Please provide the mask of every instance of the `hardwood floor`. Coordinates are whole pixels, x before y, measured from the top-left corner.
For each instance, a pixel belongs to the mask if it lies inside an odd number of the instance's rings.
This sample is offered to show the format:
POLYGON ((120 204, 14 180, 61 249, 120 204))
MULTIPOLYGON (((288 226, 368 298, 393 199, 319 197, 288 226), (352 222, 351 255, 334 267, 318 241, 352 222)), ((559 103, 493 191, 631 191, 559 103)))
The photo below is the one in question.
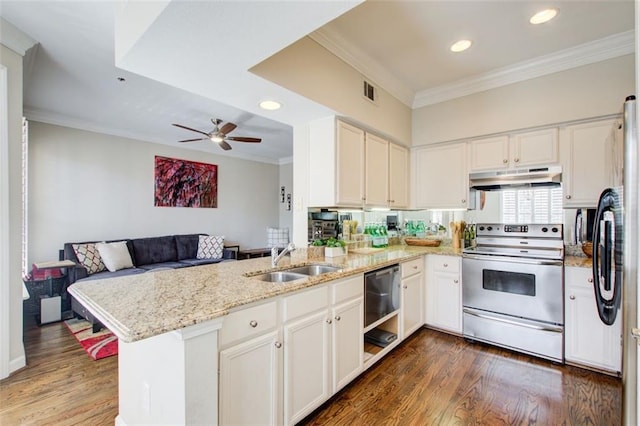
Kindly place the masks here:
MULTIPOLYGON (((467 342, 460 338, 426 329, 422 329, 301 423, 311 425, 495 425, 500 424, 521 425, 617 425, 621 423, 621 383, 619 379, 573 367, 558 365, 501 349, 467 342)), ((25 339, 28 367, 0 382, 0 425, 113 425, 118 410, 117 371, 117 356, 93 362, 84 352, 62 323, 27 328, 25 339)))
POLYGON ((480 344, 469 343, 461 338, 426 329, 421 329, 382 360, 335 396, 333 400, 305 419, 301 424, 314 425, 349 425, 370 424, 405 425, 621 425, 622 384, 620 379, 570 366, 563 366, 509 351, 480 344))

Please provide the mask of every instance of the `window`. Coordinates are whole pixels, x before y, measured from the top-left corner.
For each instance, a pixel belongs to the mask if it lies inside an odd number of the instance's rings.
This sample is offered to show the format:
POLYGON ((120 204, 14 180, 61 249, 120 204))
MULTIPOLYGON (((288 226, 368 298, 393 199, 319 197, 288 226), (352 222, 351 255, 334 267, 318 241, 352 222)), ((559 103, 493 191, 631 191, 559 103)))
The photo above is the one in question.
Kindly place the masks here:
POLYGON ((563 219, 562 202, 562 190, 559 186, 558 188, 544 188, 532 189, 506 190, 502 191, 502 219, 503 223, 562 223, 563 219))

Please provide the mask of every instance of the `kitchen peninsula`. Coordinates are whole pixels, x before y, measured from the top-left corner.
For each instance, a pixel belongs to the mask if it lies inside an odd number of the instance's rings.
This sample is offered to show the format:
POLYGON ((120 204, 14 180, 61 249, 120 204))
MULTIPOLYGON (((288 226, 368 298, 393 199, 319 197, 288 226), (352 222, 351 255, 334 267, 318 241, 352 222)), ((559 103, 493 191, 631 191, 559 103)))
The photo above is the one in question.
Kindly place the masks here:
MULTIPOLYGON (((421 259, 425 254, 459 255, 461 251, 448 247, 423 247, 393 246, 369 255, 350 254, 344 257, 307 259, 306 250, 300 249, 281 261, 277 270, 312 263, 325 263, 341 266, 339 271, 282 283, 263 282, 255 276, 271 270, 269 257, 151 273, 114 279, 76 283, 69 288, 70 293, 119 337, 119 413, 115 424, 161 423, 188 424, 218 424, 218 366, 219 333, 224 327, 228 314, 293 293, 362 274, 385 266, 421 259)), ((264 324, 252 323, 251 327, 258 329, 264 324)))

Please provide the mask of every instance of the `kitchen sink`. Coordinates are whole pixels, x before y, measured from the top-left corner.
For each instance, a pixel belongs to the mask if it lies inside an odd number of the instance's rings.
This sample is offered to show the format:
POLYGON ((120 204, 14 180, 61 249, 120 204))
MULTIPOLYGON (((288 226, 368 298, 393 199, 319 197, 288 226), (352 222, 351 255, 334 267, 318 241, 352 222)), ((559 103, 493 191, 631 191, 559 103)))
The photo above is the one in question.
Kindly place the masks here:
POLYGON ((342 268, 338 267, 329 265, 317 265, 312 264, 293 268, 287 270, 287 272, 290 272, 302 274, 309 276, 314 276, 326 273, 339 271, 342 268))
POLYGON ((287 282, 299 279, 307 278, 309 276, 304 274, 294 272, 286 271, 275 271, 256 276, 254 277, 262 281, 269 282, 276 282, 274 283, 283 282, 287 282))

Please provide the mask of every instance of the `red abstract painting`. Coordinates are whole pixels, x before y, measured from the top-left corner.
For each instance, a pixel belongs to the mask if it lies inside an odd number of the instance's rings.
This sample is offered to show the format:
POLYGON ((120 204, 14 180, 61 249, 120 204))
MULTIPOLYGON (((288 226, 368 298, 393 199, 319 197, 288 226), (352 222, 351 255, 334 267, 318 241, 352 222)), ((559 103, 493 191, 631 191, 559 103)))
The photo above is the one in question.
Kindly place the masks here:
POLYGON ((155 161, 155 206, 166 207, 176 207, 217 208, 217 165, 156 156, 155 161))

